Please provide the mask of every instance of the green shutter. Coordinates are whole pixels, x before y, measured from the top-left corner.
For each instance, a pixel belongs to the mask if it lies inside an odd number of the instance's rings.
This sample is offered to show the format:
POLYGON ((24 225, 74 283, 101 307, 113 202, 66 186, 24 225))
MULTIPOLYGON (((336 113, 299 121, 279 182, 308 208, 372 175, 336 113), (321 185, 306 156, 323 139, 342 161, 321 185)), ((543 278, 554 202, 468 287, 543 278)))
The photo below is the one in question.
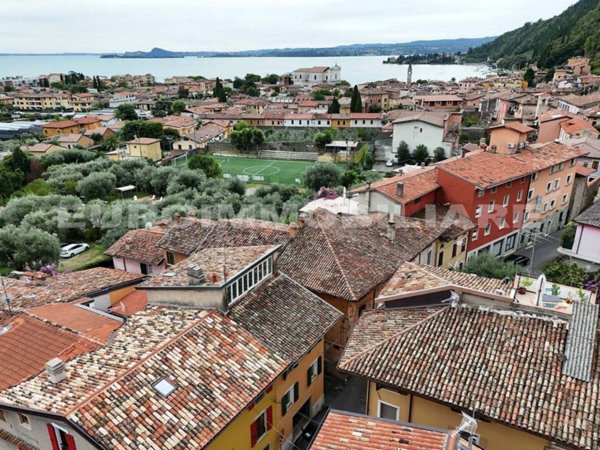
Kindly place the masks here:
POLYGON ((282 398, 282 417, 286 415, 287 411, 288 395, 288 393, 286 393, 282 398))

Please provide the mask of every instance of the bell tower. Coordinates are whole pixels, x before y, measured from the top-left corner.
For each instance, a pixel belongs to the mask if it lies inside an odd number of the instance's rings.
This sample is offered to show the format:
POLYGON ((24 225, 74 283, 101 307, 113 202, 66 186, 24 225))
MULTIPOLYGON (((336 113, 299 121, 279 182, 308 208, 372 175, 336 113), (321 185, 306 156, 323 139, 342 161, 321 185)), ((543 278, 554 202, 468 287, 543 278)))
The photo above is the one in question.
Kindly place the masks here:
POLYGON ((412 63, 409 63, 407 74, 407 85, 410 87, 412 84, 412 78, 413 70, 412 63))

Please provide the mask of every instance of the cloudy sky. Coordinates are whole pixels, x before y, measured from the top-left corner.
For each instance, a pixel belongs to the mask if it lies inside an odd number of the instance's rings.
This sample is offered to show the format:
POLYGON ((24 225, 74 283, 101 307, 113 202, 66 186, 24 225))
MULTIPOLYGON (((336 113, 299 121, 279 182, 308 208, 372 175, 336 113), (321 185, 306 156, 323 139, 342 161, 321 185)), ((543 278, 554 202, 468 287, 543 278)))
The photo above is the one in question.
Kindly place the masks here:
POLYGON ((34 52, 117 52, 129 50, 147 50, 155 46, 173 50, 235 50, 307 46, 320 47, 357 43, 390 43, 426 39, 493 36, 520 26, 525 22, 557 15, 576 0, 574 0, 305 0, 60 0, 0 0, 0 53, 34 52))

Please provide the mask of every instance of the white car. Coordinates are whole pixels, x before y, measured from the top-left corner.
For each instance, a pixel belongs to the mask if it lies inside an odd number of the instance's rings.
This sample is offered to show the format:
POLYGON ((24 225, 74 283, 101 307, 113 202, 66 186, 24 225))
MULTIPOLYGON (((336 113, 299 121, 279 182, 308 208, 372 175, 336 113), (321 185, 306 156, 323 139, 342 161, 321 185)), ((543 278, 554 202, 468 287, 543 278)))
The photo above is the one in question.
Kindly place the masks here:
POLYGON ((393 163, 394 164, 392 160, 388 160, 387 162, 386 160, 386 164, 385 162, 386 167, 393 167, 393 163))
POLYGON ((65 246, 61 246, 61 250, 60 255, 63 258, 69 258, 81 253, 89 249, 89 245, 84 243, 79 243, 75 244, 69 244, 65 246))

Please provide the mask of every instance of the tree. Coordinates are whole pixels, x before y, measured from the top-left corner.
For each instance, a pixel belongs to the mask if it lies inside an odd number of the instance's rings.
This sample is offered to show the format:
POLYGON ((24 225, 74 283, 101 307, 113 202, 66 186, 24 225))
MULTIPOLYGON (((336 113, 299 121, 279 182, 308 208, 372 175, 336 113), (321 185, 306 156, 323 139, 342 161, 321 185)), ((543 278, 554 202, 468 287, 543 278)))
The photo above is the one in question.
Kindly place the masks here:
POLYGON ((199 190, 202 184, 206 180, 206 176, 202 172, 188 169, 177 171, 170 179, 167 188, 167 194, 171 195, 185 191, 189 189, 194 190, 199 190))
POLYGON ((248 152, 255 149, 265 141, 265 136, 262 130, 248 126, 247 122, 241 120, 234 128, 230 136, 231 143, 240 150, 248 152))
POLYGON ((413 151, 412 154, 412 158, 416 164, 428 163, 430 158, 428 149, 425 145, 421 144, 422 145, 418 145, 413 151))
POLYGON ((318 191, 322 187, 337 187, 340 183, 340 173, 337 167, 331 163, 317 163, 310 167, 304 174, 304 183, 307 188, 314 192, 318 191))
POLYGON ((575 287, 581 287, 584 283, 588 275, 585 269, 573 263, 571 264, 567 262, 555 261, 547 265, 543 270, 543 272, 546 276, 548 281, 575 287))
POLYGON ((117 107, 115 112, 115 116, 119 119, 123 121, 130 121, 137 120, 138 116, 133 105, 131 104, 122 104, 117 107))
POLYGON ((163 135, 163 125, 160 123, 141 120, 134 120, 126 123, 121 130, 122 138, 127 141, 134 139, 136 137, 143 137, 160 139, 163 135))
POLYGON ((313 144, 321 149, 324 149, 326 145, 332 142, 333 140, 331 133, 326 131, 321 132, 317 133, 313 136, 313 144))
POLYGON ((511 281, 518 272, 518 267, 512 262, 506 262, 494 256, 489 252, 485 252, 471 258, 467 262, 462 269, 463 272, 470 273, 485 277, 500 279, 509 278, 511 281))
POLYGON ((181 115, 181 113, 185 111, 186 107, 186 105, 184 101, 181 100, 177 100, 173 102, 172 107, 173 113, 176 115, 181 115))
POLYGON ((523 75, 523 80, 527 82, 529 87, 535 87, 535 73, 531 67, 525 71, 524 77, 523 75))
POLYGON ((106 199, 115 193, 116 185, 116 177, 112 173, 106 172, 93 172, 77 183, 77 191, 85 200, 102 199, 106 199))
POLYGON ((355 85, 352 92, 351 102, 350 107, 351 113, 359 113, 363 111, 363 108, 361 96, 357 86, 355 85))
POLYGON ((405 141, 401 141, 397 149, 397 155, 398 163, 403 165, 411 163, 412 159, 412 156, 408 145, 405 141))
POLYGON ((222 176, 222 171, 220 166, 216 160, 213 157, 206 155, 199 154, 192 157, 188 160, 188 168, 194 170, 199 170, 203 171, 207 178, 218 178, 222 176))
POLYGON ((433 155, 433 160, 434 162, 438 162, 442 161, 446 159, 445 152, 445 150, 441 147, 436 147, 438 148, 434 149, 433 155))
POLYGON ((57 238, 47 232, 32 227, 8 225, 8 226, 0 228, 0 265, 10 267, 18 270, 31 269, 36 270, 45 265, 52 265, 58 263, 59 253, 59 242, 57 238))
POLYGON ((575 238, 576 232, 576 224, 571 222, 565 226, 562 232, 560 237, 561 241, 561 247, 567 249, 572 249, 575 238))
POLYGON ((374 103, 369 106, 368 111, 370 113, 378 113, 382 111, 381 105, 374 103))
POLYGON ((219 99, 217 100, 221 103, 225 103, 227 102, 227 98, 225 90, 219 78, 217 77, 214 89, 213 90, 213 97, 219 99))
POLYGON ((334 98, 328 109, 328 114, 339 114, 340 112, 340 105, 338 100, 336 99, 338 98, 334 98))
POLYGON ((152 113, 154 117, 164 117, 173 113, 173 102, 168 100, 157 100, 152 109, 152 113))
POLYGON ((275 74, 270 74, 269 76, 263 77, 261 81, 266 84, 276 85, 279 81, 279 75, 275 74))

